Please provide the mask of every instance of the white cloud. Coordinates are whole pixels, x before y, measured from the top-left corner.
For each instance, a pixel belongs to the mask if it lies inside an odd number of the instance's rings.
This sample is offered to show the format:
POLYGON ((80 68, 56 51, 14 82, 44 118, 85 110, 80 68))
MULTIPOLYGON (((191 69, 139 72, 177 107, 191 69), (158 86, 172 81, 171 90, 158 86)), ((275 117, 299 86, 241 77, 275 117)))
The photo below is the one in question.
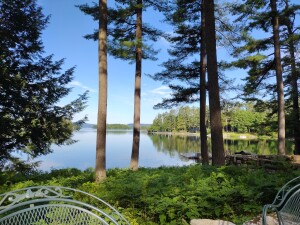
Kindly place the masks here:
POLYGON ((78 81, 73 81, 69 83, 69 86, 74 87, 78 87, 83 89, 86 90, 90 91, 92 93, 96 93, 97 91, 95 89, 88 87, 84 85, 78 81))
POLYGON ((155 89, 149 91, 151 92, 151 93, 160 95, 167 96, 170 94, 170 88, 167 86, 163 85, 155 89))
POLYGON ((149 107, 151 108, 158 103, 162 102, 162 99, 165 98, 169 98, 171 94, 171 89, 167 86, 163 85, 159 87, 157 87, 157 88, 145 91, 143 95, 142 93, 142 103, 143 107, 149 107))

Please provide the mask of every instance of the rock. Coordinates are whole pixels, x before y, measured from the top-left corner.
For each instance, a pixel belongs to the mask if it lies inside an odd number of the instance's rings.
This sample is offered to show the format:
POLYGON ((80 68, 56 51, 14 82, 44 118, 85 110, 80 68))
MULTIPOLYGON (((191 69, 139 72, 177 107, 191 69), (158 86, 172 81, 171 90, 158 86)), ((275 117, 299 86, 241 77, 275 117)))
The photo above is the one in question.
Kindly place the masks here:
POLYGON ((228 221, 218 220, 202 219, 193 219, 192 221, 191 219, 190 225, 236 225, 234 224, 233 223, 228 221))
POLYGON ((300 164, 300 155, 295 155, 291 156, 291 158, 294 163, 300 164))
MULTIPOLYGON (((245 225, 262 225, 262 217, 260 216, 258 216, 256 217, 250 221, 248 221, 242 224, 245 225)), ((276 215, 270 215, 272 216, 267 216, 267 224, 270 225, 279 225, 279 223, 278 223, 276 215)))

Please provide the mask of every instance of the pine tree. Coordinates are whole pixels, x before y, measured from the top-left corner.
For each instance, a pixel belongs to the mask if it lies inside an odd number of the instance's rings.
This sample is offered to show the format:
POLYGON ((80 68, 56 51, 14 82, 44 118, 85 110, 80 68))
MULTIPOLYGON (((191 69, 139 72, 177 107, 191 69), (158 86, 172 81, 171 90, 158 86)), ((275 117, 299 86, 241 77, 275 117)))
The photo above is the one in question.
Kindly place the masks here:
POLYGON ((136 30, 135 34, 136 38, 135 39, 136 43, 135 56, 136 65, 135 78, 134 103, 134 120, 133 137, 132 152, 130 164, 130 169, 135 170, 139 169, 138 168, 139 154, 140 132, 140 120, 141 86, 142 64, 142 42, 143 44, 142 37, 142 17, 143 5, 142 7, 143 1, 141 0, 137 0, 136 11, 136 30))
MULTIPOLYGON (((206 111, 206 93, 207 89, 206 78, 206 62, 205 29, 205 20, 204 11, 205 5, 203 1, 191 0, 173 0, 171 3, 167 12, 165 12, 167 22, 174 26, 174 31, 172 35, 165 35, 167 40, 172 44, 168 54, 172 57, 161 65, 165 68, 162 72, 157 73, 151 76, 156 80, 160 80, 169 85, 172 92, 171 97, 165 99, 160 103, 155 106, 155 108, 170 108, 178 105, 182 103, 193 103, 200 100, 200 112, 201 116, 200 123, 201 148, 202 160, 204 164, 208 164, 207 143, 207 136, 205 115, 206 111)), ((231 37, 230 33, 233 28, 228 24, 225 11, 222 4, 220 8, 216 8, 218 19, 218 30, 223 34, 218 39, 220 43, 224 44, 230 42, 231 37)))
MULTIPOLYGON (((199 1, 191 0, 187 1, 181 0, 176 1, 172 1, 165 12, 166 22, 173 26, 174 30, 173 34, 164 34, 164 37, 171 43, 171 47, 168 51, 171 58, 162 64, 164 70, 151 76, 155 80, 159 80, 169 85, 173 92, 171 97, 167 99, 163 99, 162 103, 157 104, 154 108, 170 108, 181 103, 191 103, 199 101, 199 87, 200 67, 200 57, 201 29, 201 5, 199 1), (179 81, 187 85, 178 84, 174 85, 175 81, 179 81), (195 59, 197 56, 199 59, 195 59)), ((204 65, 204 69, 206 73, 206 66, 204 65)))
POLYGON ((96 177, 96 182, 100 182, 106 178, 106 130, 107 108, 107 48, 107 0, 99 0, 99 12, 100 16, 99 21, 98 46, 98 55, 99 63, 98 61, 99 69, 99 87, 98 108, 97 129, 96 152, 96 165, 95 169, 96 177))
POLYGON ((277 0, 270 0, 270 4, 272 16, 273 35, 274 51, 275 70, 276 76, 277 85, 278 107, 278 154, 283 155, 285 155, 285 108, 284 92, 283 81, 282 72, 281 55, 280 48, 279 21, 279 17, 277 7, 277 0))
POLYGON ((60 106, 59 101, 70 93, 71 89, 66 86, 73 80, 74 67, 64 72, 60 72, 64 60, 53 61, 53 55, 43 57, 43 46, 41 38, 41 34, 50 19, 43 15, 41 7, 38 6, 35 0, 18 0, 14 1, 4 0, 0 0, 0 6, 0 78, 0 168, 2 169, 6 166, 16 166, 24 172, 24 169, 28 168, 23 161, 18 158, 15 153, 23 153, 31 158, 50 153, 52 151, 51 144, 63 145, 74 142, 71 138, 74 130, 79 129, 84 120, 78 121, 76 127, 72 122, 74 115, 84 109, 87 96, 86 92, 77 99, 64 106, 60 106))
POLYGON ((297 62, 299 65, 299 58, 296 62, 296 52, 300 49, 296 47, 299 46, 300 39, 300 35, 299 31, 300 27, 295 25, 296 17, 300 10, 300 5, 289 4, 290 0, 284 0, 284 9, 281 18, 283 29, 282 40, 285 40, 282 45, 286 48, 285 52, 288 53, 283 58, 283 64, 287 75, 286 82, 290 87, 289 95, 292 106, 292 117, 291 121, 295 146, 294 154, 300 155, 300 121, 299 98, 299 89, 298 84, 299 76, 297 73, 297 62))
POLYGON ((206 68, 207 64, 206 55, 207 57, 206 48, 206 37, 205 33, 206 29, 205 24, 205 4, 204 0, 202 0, 201 17, 201 43, 200 52, 200 146, 201 152, 202 164, 207 165, 209 164, 208 148, 207 139, 206 118, 206 68))
MULTIPOLYGON (((136 67, 135 76, 134 105, 134 118, 133 139, 132 154, 130 166, 131 170, 137 170, 138 168, 139 147, 140 137, 140 112, 141 90, 142 59, 147 59, 156 60, 155 55, 157 52, 150 45, 146 44, 148 40, 153 41, 157 41, 160 36, 160 32, 147 24, 142 23, 142 14, 145 9, 150 6, 159 7, 159 4, 147 0, 141 1, 143 0, 115 0, 115 7, 113 7, 108 9, 108 53, 117 58, 127 60, 131 63, 135 62, 136 67)), ((92 16, 95 20, 99 18, 99 14, 96 10, 98 6, 95 3, 93 6, 83 5, 78 7, 85 13, 92 16)), ((88 39, 92 39, 97 40, 98 29, 92 34, 84 36, 88 39)))
MULTIPOLYGON (((284 89, 283 84, 284 74, 287 75, 286 83, 294 84, 292 89, 291 96, 295 96, 297 87, 293 81, 297 80, 297 76, 292 76, 289 69, 292 65, 293 57, 292 49, 295 49, 296 45, 294 33, 297 29, 288 31, 287 27, 292 25, 293 14, 297 7, 290 7, 289 10, 282 8, 282 4, 277 4, 277 1, 258 1, 248 0, 236 8, 239 16, 237 21, 243 21, 242 26, 245 28, 243 32, 243 38, 245 45, 240 47, 236 52, 240 56, 244 53, 243 59, 237 61, 236 65, 242 68, 250 68, 246 80, 245 92, 250 100, 254 100, 261 104, 261 98, 268 97, 270 102, 274 103, 273 110, 278 113, 278 138, 279 142, 278 149, 278 154, 285 154, 285 124, 284 89), (250 35, 254 29, 263 31, 265 34, 263 38, 259 39, 253 39, 250 35), (287 54, 281 60, 280 52, 287 48, 284 46, 289 46, 287 54), (275 73, 277 84, 270 83, 270 79, 275 73), (288 77, 295 77, 290 82, 288 77), (277 97, 272 93, 277 92, 277 97), (272 48, 275 50, 270 54, 272 48), (260 94, 262 97, 257 98, 260 94)), ((297 118, 297 102, 293 106, 295 122, 299 121, 297 118)), ((298 132, 296 127, 294 134, 298 132)), ((287 4, 290 1, 286 0, 287 4)))
POLYGON ((153 79, 162 81, 169 85, 173 93, 171 97, 167 99, 163 99, 163 101, 155 106, 155 108, 170 108, 178 105, 181 103, 190 103, 199 101, 199 93, 200 95, 200 113, 201 117, 200 122, 201 135, 200 133, 202 164, 208 164, 208 159, 207 136, 205 115, 206 111, 206 51, 203 34, 205 30, 202 3, 193 0, 185 1, 180 0, 173 2, 165 13, 167 22, 171 24, 175 29, 173 35, 165 35, 166 39, 172 44, 172 48, 168 51, 172 58, 162 64, 164 71, 152 75, 153 79), (173 85, 175 80, 179 81, 184 84, 179 84, 173 85), (200 60, 193 59, 197 55, 200 60), (193 62, 186 62, 191 58, 193 62), (199 82, 200 78, 201 85, 199 82))
POLYGON ((205 34, 207 54, 207 65, 208 79, 209 99, 210 121, 211 132, 212 150, 212 164, 219 166, 225 164, 225 160, 223 138, 222 129, 221 114, 220 97, 219 93, 218 72, 217 58, 216 49, 216 38, 214 8, 214 1, 204 0, 205 10, 205 24, 206 30, 205 34))

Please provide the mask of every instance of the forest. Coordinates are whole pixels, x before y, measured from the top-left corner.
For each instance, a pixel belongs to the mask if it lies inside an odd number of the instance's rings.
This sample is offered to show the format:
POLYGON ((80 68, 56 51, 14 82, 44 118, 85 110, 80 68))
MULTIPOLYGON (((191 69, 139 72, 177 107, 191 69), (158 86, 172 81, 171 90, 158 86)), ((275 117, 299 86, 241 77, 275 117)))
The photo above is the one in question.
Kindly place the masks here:
MULTIPOLYGON (((128 125, 124 124, 107 124, 107 129, 110 130, 115 130, 113 129, 119 130, 117 129, 128 130, 132 128, 128 125)), ((97 128, 96 124, 95 126, 94 124, 93 128, 97 128)))
MULTIPOLYGON (((251 133, 256 135, 263 136, 276 137, 276 117, 273 115, 269 115, 271 114, 270 110, 261 112, 255 110, 253 104, 251 103, 244 104, 240 103, 235 103, 225 109, 227 110, 222 110, 222 120, 223 132, 251 133)), ((152 125, 148 129, 149 132, 182 132, 199 133, 200 129, 200 108, 196 107, 182 106, 175 109, 171 109, 171 110, 161 114, 158 114, 154 120, 152 125)), ((287 126, 287 136, 291 138, 292 134, 291 127, 287 126)), ((209 117, 205 116, 206 124, 209 124, 209 117)), ((209 127, 207 127, 208 133, 209 131, 209 127)), ((207 111, 209 110, 207 106, 207 111)))
POLYGON ((132 224, 187 224, 191 218, 222 218, 239 224, 259 214, 263 204, 270 203, 276 192, 287 180, 300 174, 287 162, 280 162, 275 171, 266 171, 264 167, 252 166, 239 168, 225 165, 223 131, 247 132, 277 137, 277 155, 286 155, 285 142, 288 137, 294 143, 294 155, 300 155, 300 116, 299 109, 300 45, 299 2, 290 0, 239 0, 235 1, 217 0, 121 0, 109 1, 105 0, 73 6, 92 18, 98 27, 84 37, 98 43, 98 75, 99 79, 95 168, 82 171, 76 169, 54 170, 47 172, 37 170, 38 162, 27 161, 17 155, 22 154, 31 159, 52 153, 52 144, 60 146, 75 143, 71 136, 87 121, 86 116, 75 121, 75 116, 84 110, 88 101, 88 93, 84 92, 67 103, 63 101, 72 91, 69 85, 74 79, 75 66, 62 70, 65 59, 56 59, 52 53, 45 52, 42 35, 51 17, 43 14, 43 9, 38 0, 0 0, 0 170, 1 192, 32 185, 54 184, 80 188, 102 196, 122 211, 132 224), (156 60, 159 49, 155 49, 155 42, 162 39, 168 43, 168 56, 164 62, 159 62, 163 69, 148 76, 168 86, 172 92, 153 108, 171 110, 156 117, 151 127, 152 131, 200 131, 202 166, 149 169, 139 167, 142 89, 143 66, 147 60, 156 60), (134 66, 134 86, 132 152, 128 170, 117 169, 106 171, 106 151, 108 68, 109 57, 124 60, 134 66), (169 24, 171 31, 145 22, 145 14, 160 13, 163 18, 162 24, 169 24), (226 76, 228 71, 240 70, 243 83, 237 84, 226 76), (231 57, 227 59, 218 59, 221 49, 226 49, 231 57), (211 161, 208 156, 207 134, 211 137, 211 161), (235 96, 227 96, 228 91, 235 92, 235 96))

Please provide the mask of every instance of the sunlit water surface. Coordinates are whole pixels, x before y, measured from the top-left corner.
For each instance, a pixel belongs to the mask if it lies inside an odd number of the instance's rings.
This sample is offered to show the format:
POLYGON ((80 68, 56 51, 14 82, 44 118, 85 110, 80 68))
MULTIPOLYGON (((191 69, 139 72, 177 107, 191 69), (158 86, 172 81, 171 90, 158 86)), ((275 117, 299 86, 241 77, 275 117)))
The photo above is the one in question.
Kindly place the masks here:
MULTIPOLYGON (((200 138, 195 136, 179 136, 157 135, 149 135, 141 131, 140 140, 140 145, 139 166, 144 167, 177 166, 188 165, 195 162, 180 155, 186 153, 200 152, 200 138)), ((71 167, 83 170, 91 167, 95 167, 96 129, 84 129, 75 133, 73 139, 78 140, 75 144, 59 147, 53 145, 53 153, 36 159, 41 162, 40 169, 44 170, 57 169, 71 167)), ((106 163, 107 169, 112 168, 128 168, 129 166, 132 148, 132 131, 108 131, 106 142, 106 163)), ((224 140, 225 150, 231 153, 243 150, 258 154, 276 154, 276 147, 277 143, 274 141, 238 140, 224 140)), ((291 144, 287 143, 287 148, 290 153, 291 150, 291 144)))

